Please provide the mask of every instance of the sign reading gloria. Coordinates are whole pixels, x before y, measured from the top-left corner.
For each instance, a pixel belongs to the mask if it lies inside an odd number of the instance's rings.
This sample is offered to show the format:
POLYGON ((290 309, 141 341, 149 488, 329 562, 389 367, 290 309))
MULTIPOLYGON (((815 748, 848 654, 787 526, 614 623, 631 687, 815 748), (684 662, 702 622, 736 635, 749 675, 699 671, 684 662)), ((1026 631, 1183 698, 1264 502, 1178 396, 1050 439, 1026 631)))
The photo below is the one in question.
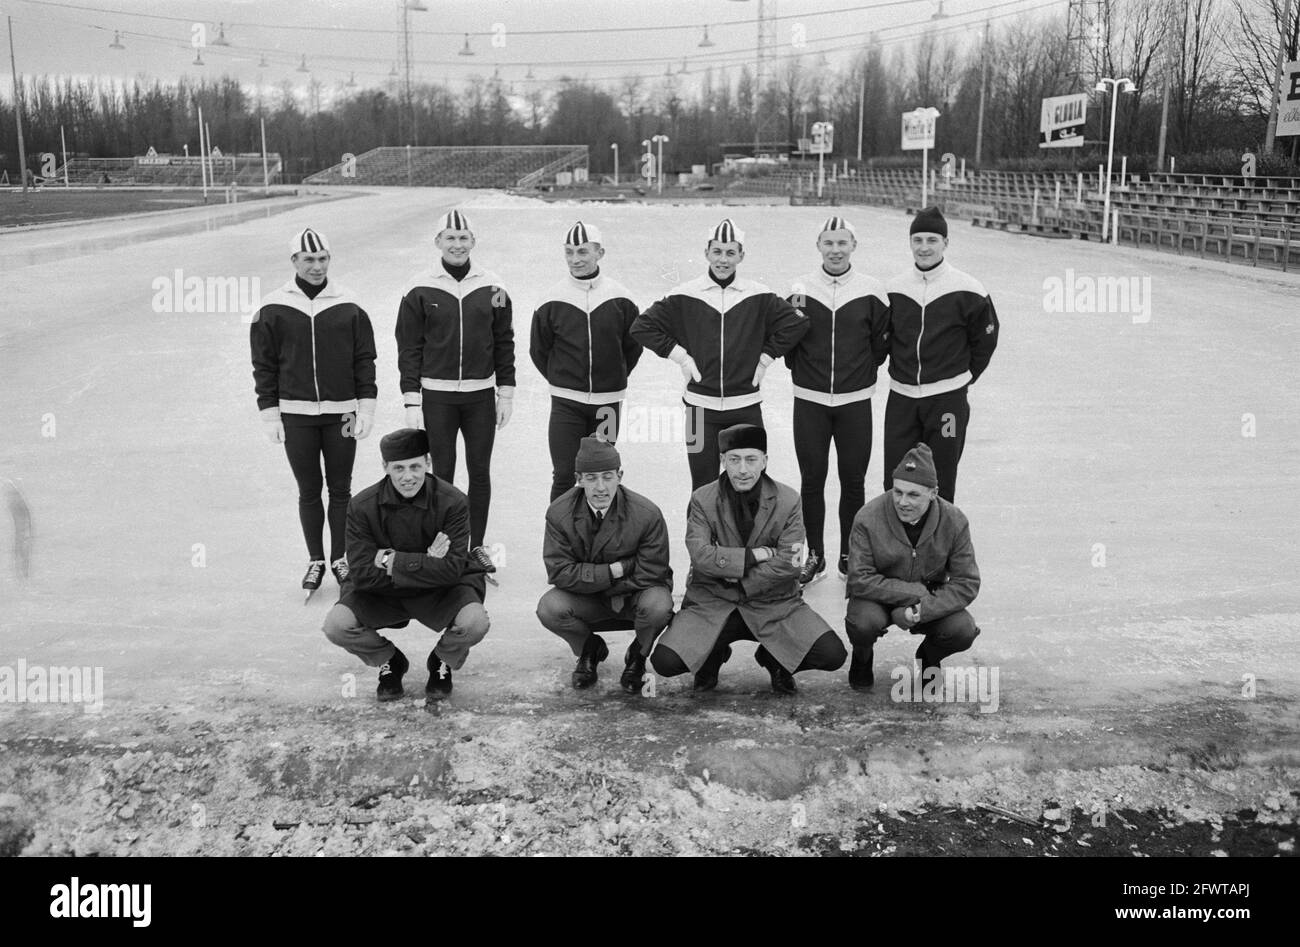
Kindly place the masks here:
POLYGON ((1084 142, 1087 100, 1086 92, 1042 99, 1039 148, 1082 147, 1084 142))
POLYGON ((940 113, 932 108, 919 108, 914 111, 902 113, 902 150, 924 150, 934 147, 936 120, 940 113))
POLYGON ((1300 135, 1300 60, 1285 64, 1281 77, 1280 96, 1276 132, 1276 136, 1291 136, 1300 135))

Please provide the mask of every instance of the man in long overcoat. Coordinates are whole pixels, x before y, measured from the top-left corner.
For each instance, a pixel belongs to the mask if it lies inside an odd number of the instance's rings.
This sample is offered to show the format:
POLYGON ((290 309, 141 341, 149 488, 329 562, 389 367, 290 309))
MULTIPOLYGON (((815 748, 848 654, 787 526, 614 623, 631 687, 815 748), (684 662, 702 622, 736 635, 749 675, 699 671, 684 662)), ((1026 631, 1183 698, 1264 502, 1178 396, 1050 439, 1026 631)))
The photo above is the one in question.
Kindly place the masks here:
POLYGON ((848 656, 843 645, 824 619, 803 601, 798 579, 806 549, 799 492, 766 476, 767 438, 763 427, 743 423, 721 431, 717 442, 725 469, 718 479, 694 491, 689 507, 686 542, 692 563, 682 608, 651 654, 652 667, 665 677, 695 671, 695 689, 708 690, 716 686, 719 668, 730 656, 730 644, 743 639, 759 642, 754 659, 770 673, 773 691, 784 694, 796 692, 793 674, 807 669, 837 670, 848 656))

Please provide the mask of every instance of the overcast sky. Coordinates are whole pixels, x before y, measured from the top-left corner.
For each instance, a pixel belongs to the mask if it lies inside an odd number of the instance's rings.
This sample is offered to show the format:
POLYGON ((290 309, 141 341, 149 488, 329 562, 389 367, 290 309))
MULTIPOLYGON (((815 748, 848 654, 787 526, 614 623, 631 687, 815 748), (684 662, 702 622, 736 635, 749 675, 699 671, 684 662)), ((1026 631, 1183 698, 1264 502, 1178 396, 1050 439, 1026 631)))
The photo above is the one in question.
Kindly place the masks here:
MULTIPOLYGON (((12 16, 18 72, 23 75, 61 75, 174 80, 182 75, 214 78, 230 74, 250 85, 276 86, 286 79, 304 85, 313 77, 332 88, 354 79, 357 86, 383 87, 401 60, 402 12, 397 0, 0 0, 0 13, 12 16), (217 44, 223 25, 227 46, 217 44), (298 71, 304 60, 311 74, 298 71), (110 48, 116 37, 124 49, 110 48)), ((607 81, 633 73, 658 80, 668 69, 696 76, 709 64, 735 71, 756 57, 758 0, 462 0, 422 0, 428 11, 409 13, 413 81, 452 82, 499 72, 519 93, 529 88, 528 71, 542 84, 564 75, 607 81), (473 56, 459 55, 467 32, 473 56), (706 25, 712 46, 700 48, 706 25)), ((875 30, 884 42, 907 42, 931 26, 964 36, 976 35, 986 16, 999 23, 1031 11, 1065 12, 1066 0, 943 0, 944 20, 932 21, 939 0, 767 0, 776 13, 776 56, 802 55, 814 65, 824 53, 828 62, 843 63, 875 30)), ((0 84, 9 98, 9 81, 0 84)))

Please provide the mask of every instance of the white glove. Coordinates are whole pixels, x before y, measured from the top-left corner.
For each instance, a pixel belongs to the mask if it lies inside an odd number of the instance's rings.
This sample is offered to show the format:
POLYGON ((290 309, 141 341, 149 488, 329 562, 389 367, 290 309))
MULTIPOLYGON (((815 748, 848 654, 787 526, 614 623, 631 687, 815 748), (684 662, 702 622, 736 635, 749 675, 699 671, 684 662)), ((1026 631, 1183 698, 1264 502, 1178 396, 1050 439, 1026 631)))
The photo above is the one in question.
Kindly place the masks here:
POLYGON ((692 381, 700 382, 702 377, 693 359, 683 347, 678 345, 668 354, 670 359, 678 364, 687 383, 692 381))
POLYGON ((763 354, 760 358, 752 380, 752 384, 755 388, 759 387, 769 365, 774 361, 770 356, 763 354))
POLYGON ((264 430, 269 441, 273 444, 284 444, 285 436, 282 420, 276 419, 274 420, 264 421, 264 430))
POLYGON ((496 403, 496 418, 498 430, 504 428, 509 421, 511 417, 513 409, 513 397, 498 396, 496 403))
POLYGON ((373 418, 369 415, 358 413, 354 415, 353 426, 353 437, 358 440, 363 439, 368 435, 373 428, 373 418))
POLYGON ((408 405, 405 409, 405 426, 409 428, 424 429, 422 407, 418 405, 408 405))

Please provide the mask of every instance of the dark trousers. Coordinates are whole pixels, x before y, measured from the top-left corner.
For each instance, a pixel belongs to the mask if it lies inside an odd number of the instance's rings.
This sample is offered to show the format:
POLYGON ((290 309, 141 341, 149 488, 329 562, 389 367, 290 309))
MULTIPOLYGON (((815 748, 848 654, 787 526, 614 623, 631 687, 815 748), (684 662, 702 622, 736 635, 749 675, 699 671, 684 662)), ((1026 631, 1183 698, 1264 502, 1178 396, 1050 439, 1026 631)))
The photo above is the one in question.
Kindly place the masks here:
POLYGON ((717 479, 720 472, 718 437, 720 431, 737 424, 752 424, 763 426, 761 404, 721 411, 698 407, 684 403, 686 414, 685 426, 688 462, 692 481, 692 492, 717 479))
POLYGON ((327 484, 329 497, 328 514, 331 548, 329 561, 344 557, 346 549, 346 513, 350 497, 350 485, 356 449, 356 439, 343 434, 344 425, 342 421, 324 424, 285 424, 285 450, 298 487, 298 505, 300 522, 310 559, 324 560, 323 532, 327 517, 321 494, 323 486, 327 484), (324 461, 324 477, 322 477, 322 457, 324 461))
POLYGON ((457 454, 457 433, 463 437, 468 481, 467 495, 469 511, 471 549, 483 545, 491 499, 490 465, 496 430, 495 391, 491 388, 475 393, 471 399, 448 402, 434 400, 426 390, 423 399, 423 416, 428 437, 434 475, 454 484, 457 454))
POLYGON ((632 628, 641 655, 648 655, 655 639, 673 617, 672 591, 665 587, 653 587, 617 597, 621 600, 614 603, 605 595, 580 594, 553 588, 543 595, 537 607, 537 615, 542 625, 566 641, 575 656, 580 656, 590 634, 632 628))
MULTIPOLYGON (((833 631, 828 631, 816 640, 794 673, 810 670, 834 671, 842 667, 847 657, 847 652, 839 638, 833 631)), ((733 610, 725 623, 702 671, 711 668, 715 671, 730 658, 730 644, 744 640, 757 641, 738 611, 733 610)), ((687 672, 689 668, 675 651, 661 644, 651 654, 651 664, 657 674, 666 677, 676 676, 687 672)), ((760 645, 755 654, 757 662, 766 668, 775 661, 768 654, 765 648, 760 645)))
POLYGON ((885 423, 885 446, 884 487, 886 491, 892 489, 893 471, 909 450, 919 442, 927 443, 932 452, 937 474, 939 495, 950 502, 954 500, 958 464, 963 451, 969 418, 967 385, 955 391, 917 399, 891 391, 887 401, 885 423))
POLYGON ((830 407, 795 397, 793 413, 793 430, 795 450, 801 473, 801 498, 808 548, 824 558, 825 485, 828 475, 830 442, 834 440, 840 486, 839 516, 840 534, 839 554, 848 554, 849 538, 854 517, 865 503, 865 477, 871 452, 873 428, 871 399, 834 407, 830 407))
MULTIPOLYGON (((946 657, 969 649, 980 632, 969 612, 963 609, 936 620, 917 624, 910 630, 911 634, 924 636, 917 653, 926 665, 937 664, 946 657)), ((891 623, 890 609, 866 598, 850 598, 846 615, 846 631, 852 647, 870 649, 891 623)))
POLYGON ((552 502, 575 485, 574 461, 582 438, 598 433, 611 443, 616 441, 620 419, 621 402, 600 405, 580 403, 566 398, 552 396, 548 433, 549 447, 553 470, 553 480, 550 498, 552 502))

